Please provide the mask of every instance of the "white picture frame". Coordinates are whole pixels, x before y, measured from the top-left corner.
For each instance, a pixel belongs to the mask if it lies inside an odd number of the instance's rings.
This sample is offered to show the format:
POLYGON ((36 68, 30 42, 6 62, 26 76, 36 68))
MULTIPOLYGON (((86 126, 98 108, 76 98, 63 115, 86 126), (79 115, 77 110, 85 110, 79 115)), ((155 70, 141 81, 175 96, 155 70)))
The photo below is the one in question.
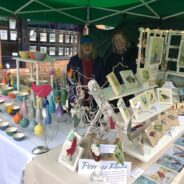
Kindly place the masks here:
POLYGON ((117 107, 118 107, 123 119, 125 123, 128 123, 130 120, 130 116, 129 111, 124 102, 122 98, 120 98, 117 103, 117 107))
POLYGON ((50 33, 49 36, 49 42, 52 43, 56 42, 56 34, 54 33, 50 33))
POLYGON ((3 40, 8 40, 8 31, 6 30, 0 30, 0 39, 3 40))
POLYGON ((116 95, 120 95, 122 91, 122 88, 115 74, 113 73, 115 72, 112 72, 107 75, 106 76, 107 79, 109 83, 112 88, 112 89, 115 94, 116 95))
POLYGON ((47 42, 47 33, 40 33, 40 42, 47 42))
POLYGON ((29 39, 31 41, 37 41, 37 32, 30 30, 29 35, 30 36, 29 39), (31 32, 32 32, 32 33, 31 34, 31 32))
POLYGON ((149 100, 148 97, 147 92, 144 92, 138 95, 141 100, 143 110, 145 111, 149 110, 150 106, 149 100))
POLYGON ((56 48, 54 47, 49 47, 49 55, 51 56, 55 56, 56 54, 56 48))
POLYGON ((158 103, 163 104, 172 104, 173 102, 172 93, 172 89, 168 88, 157 88, 157 93, 158 103))
POLYGON ((181 40, 180 45, 178 57, 177 64, 178 66, 184 68, 184 40, 181 40))
POLYGON ((157 103, 157 99, 154 89, 151 89, 146 91, 148 98, 148 99, 150 106, 152 106, 157 103))
POLYGON ((17 23, 16 19, 12 18, 10 18, 9 21, 9 29, 16 29, 16 21, 17 23))
POLYGON ((138 70, 138 74, 139 80, 141 83, 148 82, 151 80, 151 76, 150 72, 148 68, 139 68, 138 70))
POLYGON ((71 130, 68 135, 66 139, 66 140, 71 141, 72 141, 73 137, 76 136, 77 140, 77 145, 81 145, 80 144, 82 140, 82 137, 76 132, 72 130, 71 130))
POLYGON ((45 47, 41 46, 40 48, 40 52, 43 53, 47 53, 47 47, 45 47))
POLYGON ((126 71, 121 71, 119 72, 121 77, 123 81, 125 86, 127 89, 134 88, 138 87, 139 84, 135 76, 132 71, 133 70, 124 70, 126 71))
POLYGON ((83 153, 84 149, 82 147, 78 146, 77 145, 75 153, 71 156, 71 157, 67 155, 67 154, 66 150, 70 148, 71 144, 71 142, 67 140, 66 140, 62 148, 60 155, 58 159, 58 163, 62 164, 64 166, 72 171, 75 171, 77 167, 79 159, 80 159, 83 153))
POLYGON ((148 43, 147 53, 146 66, 155 65, 160 65, 162 60, 163 54, 164 42, 164 38, 162 37, 157 37, 151 36, 149 39, 149 45, 148 43))
POLYGON ((16 41, 17 39, 17 31, 12 31, 11 29, 10 34, 10 40, 12 41, 16 41))

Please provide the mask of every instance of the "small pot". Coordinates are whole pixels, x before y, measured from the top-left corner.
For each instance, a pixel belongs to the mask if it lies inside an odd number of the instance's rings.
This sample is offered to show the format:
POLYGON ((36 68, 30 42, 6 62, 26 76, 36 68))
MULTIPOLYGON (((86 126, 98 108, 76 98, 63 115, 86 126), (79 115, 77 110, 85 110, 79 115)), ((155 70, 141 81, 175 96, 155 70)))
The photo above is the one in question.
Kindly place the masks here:
POLYGON ((9 127, 9 122, 5 121, 1 121, 3 122, 0 122, 0 129, 4 131, 5 130, 9 127))
POLYGON ((10 127, 6 129, 6 131, 7 135, 11 136, 17 132, 17 128, 15 127, 10 127))
POLYGON ((13 136, 13 140, 14 139, 17 141, 21 141, 25 138, 25 134, 21 132, 17 132, 19 133, 15 133, 13 136))

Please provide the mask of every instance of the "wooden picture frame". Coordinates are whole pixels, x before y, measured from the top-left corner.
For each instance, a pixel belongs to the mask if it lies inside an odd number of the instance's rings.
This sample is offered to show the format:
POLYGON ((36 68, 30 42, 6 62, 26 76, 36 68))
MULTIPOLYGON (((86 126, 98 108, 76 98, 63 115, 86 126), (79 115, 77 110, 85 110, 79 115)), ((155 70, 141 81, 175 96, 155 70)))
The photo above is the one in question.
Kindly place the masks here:
POLYGON ((122 88, 117 78, 114 73, 115 72, 112 72, 107 75, 106 76, 107 79, 110 84, 110 86, 111 86, 113 91, 115 94, 116 95, 120 95, 122 91, 122 88))
POLYGON ((161 104, 172 104, 173 102, 172 93, 172 89, 168 88, 157 88, 157 94, 158 102, 161 104))
POLYGON ((132 71, 133 70, 124 70, 126 71, 121 71, 119 72, 121 77, 123 81, 125 86, 127 89, 134 88, 138 87, 139 84, 135 76, 132 71))
POLYGON ((125 104, 122 98, 120 98, 117 103, 117 107, 118 107, 121 114, 125 123, 128 123, 130 120, 130 115, 128 109, 125 104))
POLYGON ((162 37, 155 37, 151 36, 149 40, 148 50, 147 54, 148 53, 147 57, 146 66, 155 65, 160 65, 162 60, 163 54, 164 38, 162 37))

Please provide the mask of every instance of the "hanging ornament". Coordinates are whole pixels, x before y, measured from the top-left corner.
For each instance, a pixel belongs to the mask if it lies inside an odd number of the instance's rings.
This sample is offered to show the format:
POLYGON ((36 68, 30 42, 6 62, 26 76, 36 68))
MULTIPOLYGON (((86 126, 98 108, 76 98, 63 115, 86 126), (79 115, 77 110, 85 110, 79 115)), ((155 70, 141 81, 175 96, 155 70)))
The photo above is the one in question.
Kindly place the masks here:
POLYGON ((73 76, 73 69, 71 67, 68 72, 68 75, 71 79, 73 76))
POLYGON ((36 106, 36 99, 33 89, 31 89, 31 97, 30 98, 33 103, 34 106, 36 106))
POLYGON ((43 101, 43 107, 45 107, 46 109, 47 105, 49 105, 49 102, 46 96, 43 101))
POLYGON ((56 105, 55 107, 54 97, 52 96, 50 96, 49 103, 49 112, 52 113, 56 112, 56 105))
POLYGON ((47 104, 46 108, 43 109, 42 114, 43 112, 44 122, 46 125, 51 124, 52 120, 51 114, 49 112, 49 107, 47 104))
POLYGON ((28 117, 28 106, 27 106, 25 97, 23 97, 22 110, 23 117, 28 117))
POLYGON ((42 116, 41 109, 39 105, 37 105, 36 110, 36 122, 42 122, 43 117, 42 116))
POLYGON ((32 100, 31 102, 30 111, 30 115, 31 119, 34 119, 36 114, 36 111, 32 100))
POLYGON ((80 120, 77 116, 76 113, 73 117, 74 125, 73 124, 74 128, 77 128, 80 122, 80 120))
POLYGON ((34 128, 34 132, 36 136, 42 136, 44 132, 44 126, 40 123, 38 123, 34 128))
POLYGON ((60 101, 59 100, 58 106, 56 111, 56 115, 59 120, 63 115, 63 111, 64 111, 60 101))
POLYGON ((29 123, 29 120, 28 119, 24 117, 20 122, 21 127, 24 128, 28 127, 29 123))
POLYGON ((68 93, 66 89, 67 88, 63 88, 61 92, 61 103, 62 105, 66 105, 66 101, 67 99, 68 93))
POLYGON ((28 129, 32 131, 34 131, 34 127, 36 126, 36 120, 34 119, 32 119, 29 124, 28 129))

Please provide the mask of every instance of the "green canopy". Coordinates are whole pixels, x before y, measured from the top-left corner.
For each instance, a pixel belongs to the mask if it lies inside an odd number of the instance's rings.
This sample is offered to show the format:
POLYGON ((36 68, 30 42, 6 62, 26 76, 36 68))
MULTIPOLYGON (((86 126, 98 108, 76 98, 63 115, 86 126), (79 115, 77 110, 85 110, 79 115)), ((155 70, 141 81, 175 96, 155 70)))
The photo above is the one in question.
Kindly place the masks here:
POLYGON ((28 18, 34 20, 49 21, 78 24, 89 24, 93 25, 98 24, 102 24, 114 26, 121 24, 125 21, 132 22, 142 22, 155 20, 164 21, 168 19, 178 19, 182 20, 184 17, 184 0, 0 0, 0 15, 11 16, 18 16, 24 18, 28 18))

